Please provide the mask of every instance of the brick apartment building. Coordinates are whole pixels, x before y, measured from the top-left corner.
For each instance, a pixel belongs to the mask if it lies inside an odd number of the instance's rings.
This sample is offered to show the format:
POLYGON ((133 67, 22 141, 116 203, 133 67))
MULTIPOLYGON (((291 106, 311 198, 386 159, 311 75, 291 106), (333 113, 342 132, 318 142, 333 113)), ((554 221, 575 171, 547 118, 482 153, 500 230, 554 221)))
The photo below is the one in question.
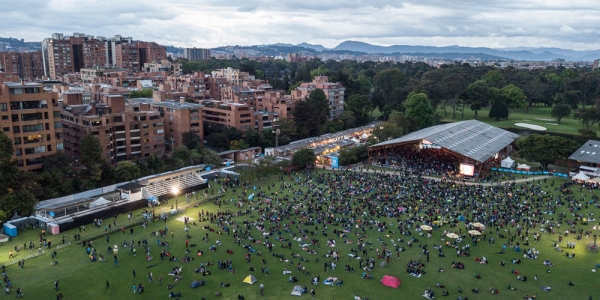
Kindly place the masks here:
POLYGON ((7 51, 9 52, 0 52, 0 71, 6 73, 18 75, 21 79, 32 81, 40 78, 44 75, 43 70, 43 64, 42 53, 41 51, 23 52, 7 51))
POLYGON ((182 65, 178 63, 171 63, 168 59, 164 59, 160 61, 154 61, 150 63, 144 63, 143 67, 143 71, 148 72, 164 72, 171 76, 182 76, 182 65))
POLYGON ((179 147, 182 143, 182 135, 186 132, 195 132, 203 141, 202 105, 198 104, 185 102, 184 100, 178 101, 172 101, 168 100, 164 101, 155 94, 155 98, 144 98, 128 99, 128 102, 132 104, 148 105, 151 110, 159 112, 160 116, 164 120, 165 130, 165 142, 173 148, 179 147))
POLYGON ((299 91, 302 98, 306 98, 313 90, 318 89, 323 90, 329 102, 330 111, 329 120, 332 120, 340 116, 344 109, 344 94, 345 88, 341 84, 337 83, 330 83, 327 76, 316 76, 311 83, 303 83, 295 89, 299 91))
POLYGON ((212 77, 219 78, 226 78, 232 86, 242 86, 243 83, 248 81, 255 80, 255 77, 247 72, 242 72, 238 69, 234 69, 230 67, 224 69, 219 69, 211 72, 212 77))
POLYGON ((223 89, 231 85, 229 81, 225 78, 221 77, 214 77, 210 76, 205 78, 205 82, 206 90, 208 90, 212 99, 216 100, 220 100, 223 99, 222 93, 222 89, 223 89))
POLYGON ((107 95, 103 97, 103 101, 92 101, 88 103, 83 103, 81 93, 64 93, 62 109, 60 114, 64 125, 64 135, 65 151, 77 157, 81 157, 79 141, 86 135, 90 133, 99 139, 103 149, 103 158, 109 162, 148 157, 152 155, 163 156, 165 148, 165 128, 163 118, 158 111, 152 110, 148 104, 127 103, 124 97, 120 95, 107 95))
POLYGON ((0 85, 0 126, 5 134, 13 141, 15 150, 13 158, 17 160, 17 165, 20 170, 26 171, 40 169, 45 157, 63 149, 62 126, 60 118, 60 108, 58 104, 58 94, 53 92, 45 92, 40 84, 20 82, 5 82, 0 85))
POLYGON ((242 131, 253 129, 254 119, 253 112, 248 105, 240 103, 229 103, 213 100, 207 100, 202 102, 203 106, 202 111, 202 118, 205 123, 210 124, 216 124, 228 127, 234 127, 242 131))
POLYGON ((141 70, 144 64, 161 61, 166 58, 166 47, 157 44, 153 42, 132 41, 130 37, 124 38, 118 35, 113 38, 108 39, 103 37, 94 37, 80 33, 74 33, 73 36, 65 36, 56 32, 51 38, 47 38, 42 41, 42 64, 44 71, 44 75, 53 79, 57 79, 65 75, 79 72, 82 68, 101 67, 118 67, 136 71, 141 70))

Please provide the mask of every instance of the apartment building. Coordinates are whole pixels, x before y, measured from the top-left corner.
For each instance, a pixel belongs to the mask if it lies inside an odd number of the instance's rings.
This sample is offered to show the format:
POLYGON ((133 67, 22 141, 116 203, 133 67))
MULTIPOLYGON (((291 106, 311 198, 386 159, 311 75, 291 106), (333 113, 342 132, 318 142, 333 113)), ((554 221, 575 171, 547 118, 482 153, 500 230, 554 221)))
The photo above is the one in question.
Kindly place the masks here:
POLYGON ((80 71, 80 78, 82 82, 99 82, 108 83, 102 81, 108 81, 109 78, 112 77, 112 74, 119 73, 128 73, 130 70, 116 67, 104 67, 96 66, 89 68, 82 68, 80 71))
POLYGON ((166 59, 164 59, 158 62, 154 61, 150 63, 144 63, 143 68, 144 72, 164 72, 171 76, 182 76, 182 65, 178 63, 173 63, 166 59))
POLYGON ((136 103, 127 103, 124 97, 120 95, 105 95, 102 101, 93 101, 83 104, 82 93, 68 93, 63 95, 63 102, 60 114, 63 122, 65 151, 77 157, 81 157, 80 142, 85 135, 92 134, 99 139, 103 149, 103 157, 107 162, 111 162, 148 157, 152 155, 163 156, 165 148, 165 128, 163 119, 159 112, 151 109, 149 105, 136 103))
POLYGON ((5 73, 16 74, 22 79, 31 81, 42 78, 43 74, 43 64, 42 53, 41 51, 23 52, 7 51, 9 52, 0 52, 0 71, 5 73))
POLYGON ((311 83, 303 83, 296 88, 302 98, 306 98, 313 90, 318 89, 323 90, 328 100, 330 109, 329 120, 332 120, 340 116, 344 109, 344 94, 345 88, 341 84, 328 82, 328 76, 316 76, 311 83))
POLYGON ((138 42, 140 41, 126 44, 122 44, 116 45, 115 50, 116 66, 136 71, 142 70, 145 63, 149 63, 161 61, 166 59, 166 47, 158 45, 157 43, 151 42, 138 42))
POLYGON ((158 112, 163 120, 165 129, 165 143, 172 148, 179 147, 182 143, 182 138, 183 134, 190 131, 195 132, 203 141, 202 105, 198 104, 185 102, 184 100, 178 101, 172 101, 168 100, 164 101, 158 97, 153 98, 142 98, 128 99, 128 103, 135 104, 134 103, 148 105, 154 111, 158 112))
POLYGON ((247 72, 242 72, 238 69, 234 69, 230 67, 224 69, 219 69, 211 72, 212 77, 219 78, 217 77, 225 78, 229 81, 230 85, 235 86, 242 86, 244 82, 255 80, 255 77, 247 72))
POLYGON ((254 123, 254 113, 247 104, 227 102, 225 102, 214 100, 206 100, 202 102, 203 106, 202 111, 202 120, 208 124, 216 124, 228 127, 234 127, 242 131, 253 129, 254 123))
POLYGON ((223 99, 222 96, 222 89, 227 87, 231 85, 229 81, 226 79, 227 78, 210 76, 205 78, 205 82, 206 90, 208 90, 212 99, 216 100, 220 100, 223 99))
POLYGON ((184 58, 190 60, 199 60, 210 59, 211 55, 211 50, 209 49, 194 48, 196 47, 192 48, 185 48, 184 51, 184 58))
POLYGON ((4 132, 13 141, 15 150, 13 158, 17 160, 17 165, 20 170, 27 171, 41 169, 45 157, 63 149, 62 124, 60 118, 60 108, 58 104, 58 94, 53 92, 45 92, 40 84, 21 82, 5 82, 0 85, 0 126, 4 132))

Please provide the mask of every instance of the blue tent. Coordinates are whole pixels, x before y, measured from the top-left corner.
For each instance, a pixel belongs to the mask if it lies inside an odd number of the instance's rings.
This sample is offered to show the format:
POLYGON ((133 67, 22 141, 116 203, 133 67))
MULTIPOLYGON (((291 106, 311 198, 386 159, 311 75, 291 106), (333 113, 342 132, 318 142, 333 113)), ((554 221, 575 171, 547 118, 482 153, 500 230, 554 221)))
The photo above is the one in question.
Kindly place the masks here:
POLYGON ((462 215, 461 214, 458 218, 459 221, 464 221, 467 219, 462 215))

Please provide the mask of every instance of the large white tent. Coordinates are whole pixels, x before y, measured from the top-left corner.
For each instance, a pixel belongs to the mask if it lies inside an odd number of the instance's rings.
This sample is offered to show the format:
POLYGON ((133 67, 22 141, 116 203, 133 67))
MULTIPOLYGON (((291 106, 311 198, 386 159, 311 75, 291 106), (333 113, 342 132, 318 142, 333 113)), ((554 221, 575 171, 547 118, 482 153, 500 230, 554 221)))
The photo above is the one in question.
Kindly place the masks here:
POLYGON ((572 177, 573 180, 586 181, 590 179, 590 177, 585 174, 581 172, 572 177))
POLYGON ((509 156, 502 160, 501 163, 501 167, 504 168, 509 168, 509 169, 514 167, 515 165, 515 160, 514 160, 509 156))

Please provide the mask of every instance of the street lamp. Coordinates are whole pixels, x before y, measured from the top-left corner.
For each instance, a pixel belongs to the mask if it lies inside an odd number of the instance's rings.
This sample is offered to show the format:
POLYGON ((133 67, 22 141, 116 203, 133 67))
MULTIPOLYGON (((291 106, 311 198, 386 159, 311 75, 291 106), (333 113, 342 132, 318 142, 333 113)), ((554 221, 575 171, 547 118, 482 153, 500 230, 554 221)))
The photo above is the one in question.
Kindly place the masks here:
POLYGON ((176 210, 178 205, 177 198, 177 197, 179 190, 177 187, 173 187, 172 190, 172 191, 175 196, 176 206, 176 210))
POLYGON ((280 129, 278 129, 275 131, 276 137, 276 149, 278 146, 278 137, 280 133, 280 129))

